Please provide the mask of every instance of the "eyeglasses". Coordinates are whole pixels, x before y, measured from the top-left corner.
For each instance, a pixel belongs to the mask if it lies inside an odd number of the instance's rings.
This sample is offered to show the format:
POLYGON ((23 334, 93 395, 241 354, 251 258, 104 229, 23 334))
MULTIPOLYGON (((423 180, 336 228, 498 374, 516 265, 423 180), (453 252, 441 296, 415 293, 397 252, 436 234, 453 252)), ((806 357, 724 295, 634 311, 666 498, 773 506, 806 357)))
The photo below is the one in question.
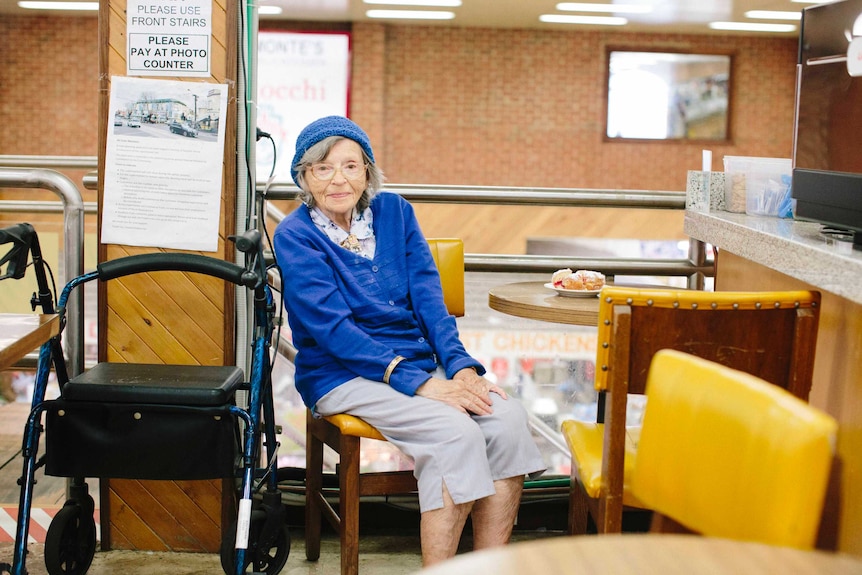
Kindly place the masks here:
POLYGON ((310 169, 315 178, 322 181, 331 181, 339 170, 345 178, 352 180, 359 179, 365 175, 366 164, 355 162, 348 162, 348 163, 338 167, 327 164, 313 164, 310 169))

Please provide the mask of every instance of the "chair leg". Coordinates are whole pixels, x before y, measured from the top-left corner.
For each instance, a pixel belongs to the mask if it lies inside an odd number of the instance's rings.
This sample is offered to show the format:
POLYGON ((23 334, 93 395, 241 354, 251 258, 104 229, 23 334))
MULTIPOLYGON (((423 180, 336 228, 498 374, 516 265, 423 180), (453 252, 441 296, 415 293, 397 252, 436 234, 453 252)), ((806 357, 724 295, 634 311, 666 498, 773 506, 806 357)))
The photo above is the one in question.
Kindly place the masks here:
MULTIPOLYGON (((321 523, 322 515, 321 504, 319 499, 322 495, 323 449, 323 442, 314 435, 310 425, 306 426, 306 494, 305 517, 305 536, 306 558, 311 561, 319 560, 321 543, 321 523)), ((309 411, 307 417, 312 417, 309 411)))
POLYGON ((358 575, 359 543, 359 508, 360 438, 353 436, 341 435, 340 440, 340 458, 339 481, 340 515, 341 575, 358 575))
POLYGON ((598 534, 617 534, 622 532, 622 521, 623 507, 621 498, 608 497, 605 493, 600 498, 598 504, 598 512, 596 518, 596 526, 598 534))
POLYGON ((583 486, 573 478, 571 482, 569 496, 569 511, 568 524, 569 534, 574 535, 583 535, 587 533, 588 524, 589 508, 588 496, 585 492, 583 486))

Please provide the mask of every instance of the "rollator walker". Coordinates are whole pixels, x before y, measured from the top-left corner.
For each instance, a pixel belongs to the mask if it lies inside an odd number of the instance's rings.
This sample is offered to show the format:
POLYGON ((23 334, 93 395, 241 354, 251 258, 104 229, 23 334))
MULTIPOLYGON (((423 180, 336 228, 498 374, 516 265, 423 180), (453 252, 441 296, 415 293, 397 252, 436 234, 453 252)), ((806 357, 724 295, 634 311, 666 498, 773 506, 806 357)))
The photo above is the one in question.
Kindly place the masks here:
POLYGON ((170 480, 233 478, 237 487, 236 524, 222 530, 221 565, 227 575, 243 575, 250 566, 253 573, 278 574, 288 559, 290 540, 276 474, 277 445, 272 392, 270 350, 275 306, 267 281, 260 234, 256 229, 230 238, 245 255, 245 266, 195 254, 181 253, 153 253, 124 257, 99 264, 96 271, 74 278, 65 286, 55 306, 35 230, 27 223, 0 230, 0 244, 14 244, 0 262, 8 271, 1 279, 23 277, 31 253, 39 291, 31 300, 32 309, 60 316, 60 333, 40 347, 30 413, 24 431, 22 454, 24 460, 12 565, 0 563, 0 573, 26 575, 27 542, 36 471, 44 466, 44 474, 70 478, 66 502, 50 523, 45 544, 45 562, 49 575, 76 575, 88 572, 96 550, 95 505, 85 477, 170 480), (232 366, 166 365, 100 363, 76 377, 68 378, 61 342, 71 291, 92 280, 107 281, 129 275, 157 271, 196 273, 216 277, 253 292, 253 335, 250 375, 246 380, 242 369, 232 366), (57 399, 45 400, 49 374, 53 366, 61 392, 57 399), (45 432, 45 455, 38 457, 40 436, 45 432), (237 391, 244 399, 245 408, 237 404, 237 391))

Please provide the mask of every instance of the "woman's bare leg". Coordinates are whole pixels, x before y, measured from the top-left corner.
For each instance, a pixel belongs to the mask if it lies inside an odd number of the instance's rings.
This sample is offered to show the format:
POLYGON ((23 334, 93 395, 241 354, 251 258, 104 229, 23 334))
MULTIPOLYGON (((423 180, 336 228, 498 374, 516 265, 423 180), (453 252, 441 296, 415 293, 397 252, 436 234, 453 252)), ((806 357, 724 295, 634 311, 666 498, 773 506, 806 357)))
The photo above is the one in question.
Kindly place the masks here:
POLYGON ((443 507, 435 510, 423 512, 420 519, 420 534, 423 566, 429 566, 454 556, 457 551, 464 525, 474 503, 454 504, 447 488, 443 485, 443 507))
POLYGON ((519 508, 523 486, 523 476, 518 476, 493 482, 497 493, 488 497, 475 501, 472 512, 472 525, 474 548, 476 550, 504 545, 509 542, 519 508))

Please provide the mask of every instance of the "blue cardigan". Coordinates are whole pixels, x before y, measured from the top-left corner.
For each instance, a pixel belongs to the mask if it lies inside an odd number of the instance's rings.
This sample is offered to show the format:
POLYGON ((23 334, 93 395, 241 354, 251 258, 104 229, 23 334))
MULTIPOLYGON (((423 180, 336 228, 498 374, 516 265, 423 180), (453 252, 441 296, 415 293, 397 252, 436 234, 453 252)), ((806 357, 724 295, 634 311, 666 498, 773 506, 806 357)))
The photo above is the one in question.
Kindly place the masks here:
POLYGON ((462 368, 474 367, 483 375, 484 367, 466 352, 459 338, 455 318, 449 314, 445 306, 438 272, 411 205, 397 194, 381 192, 371 202, 377 250, 372 261, 336 245, 315 226, 305 205, 299 207, 279 224, 273 236, 274 250, 283 274, 283 295, 294 345, 297 349, 295 384, 306 405, 312 408, 320 398, 339 385, 358 376, 382 382, 385 369, 398 354, 408 359, 399 364, 390 377, 390 386, 412 396, 439 364, 450 378, 462 368))

